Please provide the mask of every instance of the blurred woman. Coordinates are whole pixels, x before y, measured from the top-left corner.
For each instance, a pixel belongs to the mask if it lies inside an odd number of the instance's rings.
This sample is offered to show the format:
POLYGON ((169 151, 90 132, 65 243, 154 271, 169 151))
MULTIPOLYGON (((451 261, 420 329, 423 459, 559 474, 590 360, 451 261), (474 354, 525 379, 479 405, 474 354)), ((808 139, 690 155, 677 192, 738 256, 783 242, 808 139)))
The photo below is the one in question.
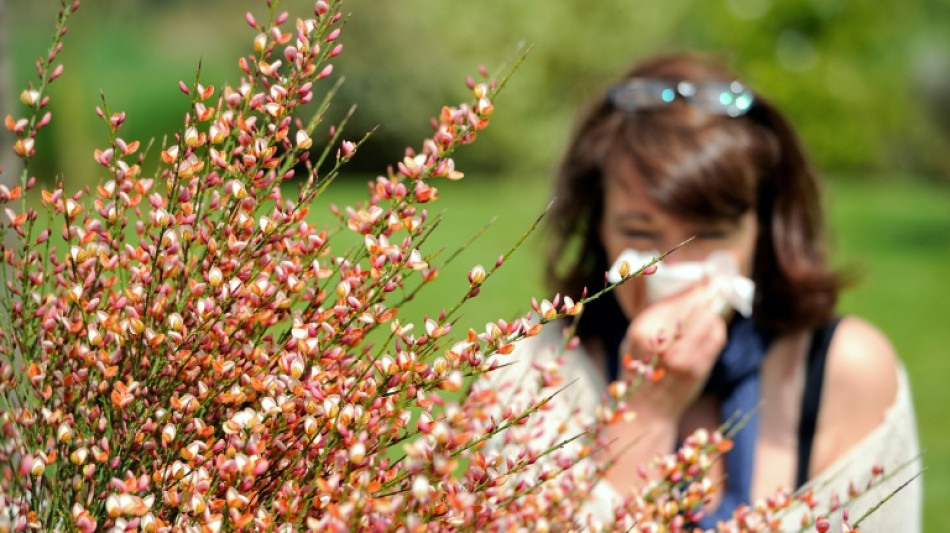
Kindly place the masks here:
MULTIPOLYGON (((640 361, 657 357, 666 377, 636 390, 629 401, 637 419, 611 425, 608 430, 622 453, 604 482, 614 495, 623 493, 637 477, 636 469, 659 453, 670 453, 682 438, 699 428, 715 429, 744 415, 731 452, 713 466, 712 476, 724 485, 716 500, 709 503, 701 525, 709 527, 730 516, 737 506, 772 494, 779 488, 811 487, 826 501, 832 490, 845 500, 848 482, 864 483, 877 462, 890 470, 918 457, 917 432, 907 377, 886 336, 859 317, 836 315, 835 306, 844 279, 828 265, 818 178, 788 121, 767 101, 714 60, 693 54, 651 58, 633 67, 622 80, 592 102, 577 125, 556 179, 554 208, 548 217, 553 240, 548 261, 548 279, 558 292, 574 297, 603 287, 607 270, 616 282, 652 256, 693 239, 663 260, 654 276, 636 277, 586 307, 578 325, 579 347, 567 356, 579 398, 600 398, 609 382, 625 377, 624 353, 640 361)), ((916 531, 920 529, 920 481, 905 488, 861 526, 866 531, 916 531)), ((852 519, 877 502, 920 468, 916 464, 852 504, 852 519)), ((533 358, 559 335, 554 330, 521 346, 520 353, 533 358)), ((597 399, 580 407, 594 410, 597 399)))

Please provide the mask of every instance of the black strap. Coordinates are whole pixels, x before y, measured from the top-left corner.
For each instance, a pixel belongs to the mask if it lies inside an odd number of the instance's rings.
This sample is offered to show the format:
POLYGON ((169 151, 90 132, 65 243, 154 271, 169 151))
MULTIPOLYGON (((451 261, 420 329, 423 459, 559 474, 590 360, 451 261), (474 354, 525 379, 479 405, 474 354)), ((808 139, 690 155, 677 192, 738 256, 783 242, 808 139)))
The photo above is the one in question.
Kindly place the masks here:
POLYGON ((803 390, 801 411, 798 434, 798 455, 796 487, 802 487, 808 480, 808 475, 820 404, 827 352, 839 320, 836 318, 823 327, 814 332, 807 356, 805 382, 803 390))

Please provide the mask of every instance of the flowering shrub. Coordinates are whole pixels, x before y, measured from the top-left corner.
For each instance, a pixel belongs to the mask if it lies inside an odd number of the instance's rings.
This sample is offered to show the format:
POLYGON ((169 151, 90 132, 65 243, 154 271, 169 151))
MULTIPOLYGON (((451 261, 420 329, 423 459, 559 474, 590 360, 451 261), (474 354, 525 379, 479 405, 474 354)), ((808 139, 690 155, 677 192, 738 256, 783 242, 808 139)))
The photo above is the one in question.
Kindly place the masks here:
MULTIPOLYGON (((325 147, 316 149, 314 136, 333 89, 308 122, 299 117, 332 71, 342 25, 338 2, 316 1, 311 18, 291 19, 268 3, 266 23, 248 13, 247 22, 254 31, 253 52, 238 61, 244 76, 237 88, 180 82, 191 106, 152 174, 146 176, 142 144, 120 137, 126 114, 98 106, 109 141, 93 155, 108 176, 92 191, 67 192, 62 185, 38 195, 46 218, 25 200, 36 183, 27 166, 35 154, 35 136, 51 121, 45 88, 64 72, 55 61, 77 2, 63 2, 51 51, 37 63, 39 81, 22 92, 25 118, 6 117, 5 126, 16 135, 15 153, 27 164, 17 187, 0 186, 4 233, 0 324, 0 530, 125 531, 316 530, 320 531, 595 530, 685 530, 717 486, 705 475, 712 460, 730 445, 720 433, 689 436, 681 449, 644 470, 645 483, 615 509, 615 523, 596 522, 584 510, 609 459, 593 459, 604 443, 599 428, 624 415, 623 400, 636 383, 616 383, 596 421, 551 412, 550 402, 562 385, 557 362, 536 364, 539 379, 523 382, 511 396, 483 376, 499 370, 520 339, 538 334, 544 324, 581 313, 584 302, 558 297, 533 304, 533 313, 510 322, 500 320, 451 340, 458 310, 504 262, 505 255, 489 270, 477 265, 469 273, 470 288, 457 305, 426 318, 418 327, 401 319, 398 306, 436 276, 435 259, 422 250, 434 226, 423 206, 437 200, 437 181, 462 179, 450 155, 488 125, 501 81, 470 82, 472 102, 440 110, 431 137, 370 184, 367 202, 333 212, 339 224, 324 229, 308 222, 309 206, 360 147, 334 126, 325 147), (566 416, 577 431, 546 440, 537 438, 542 416, 566 416), (359 236, 358 246, 337 245, 349 232, 359 236), (292 200, 283 196, 293 183, 300 186, 292 200)), ((775 527, 775 516, 794 499, 781 495, 754 508, 740 510, 725 530, 744 531, 775 527)), ((654 366, 630 361, 636 380, 659 378, 654 366)))

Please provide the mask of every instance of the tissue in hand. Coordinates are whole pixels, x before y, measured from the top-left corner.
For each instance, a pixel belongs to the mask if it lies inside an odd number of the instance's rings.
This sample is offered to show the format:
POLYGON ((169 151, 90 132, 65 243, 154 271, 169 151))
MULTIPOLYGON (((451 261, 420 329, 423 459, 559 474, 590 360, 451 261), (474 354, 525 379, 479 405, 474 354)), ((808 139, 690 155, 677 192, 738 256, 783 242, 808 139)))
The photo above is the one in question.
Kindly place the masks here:
MULTIPOLYGON (((655 273, 645 278, 648 301, 652 303, 683 291, 708 278, 720 309, 731 307, 746 317, 751 316, 755 289, 755 285, 752 280, 741 275, 735 258, 729 252, 718 250, 713 252, 703 261, 674 263, 669 265, 661 264, 655 273)), ((615 284, 623 279, 620 273, 621 265, 626 262, 630 272, 635 272, 661 254, 656 251, 644 252, 628 249, 620 254, 608 273, 608 281, 615 284)))

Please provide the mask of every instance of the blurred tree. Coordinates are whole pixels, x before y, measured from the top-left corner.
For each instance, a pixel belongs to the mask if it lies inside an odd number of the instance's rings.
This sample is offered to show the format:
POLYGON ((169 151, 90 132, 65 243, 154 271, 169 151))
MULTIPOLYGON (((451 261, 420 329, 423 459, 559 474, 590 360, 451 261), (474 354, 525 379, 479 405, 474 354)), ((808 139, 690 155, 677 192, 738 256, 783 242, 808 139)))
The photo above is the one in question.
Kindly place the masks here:
MULTIPOLYGON (((843 0, 669 0, 662 2, 599 0, 595 3, 538 0, 461 2, 438 0, 367 0, 348 3, 353 14, 334 76, 346 76, 336 109, 339 117, 351 103, 360 106, 348 129, 351 139, 380 124, 380 128, 349 170, 378 172, 429 131, 428 120, 442 103, 465 95, 463 80, 483 63, 491 70, 516 53, 519 43, 533 44, 533 51, 498 102, 499 112, 487 137, 460 156, 459 165, 469 171, 547 175, 556 163, 576 113, 583 102, 618 78, 637 58, 657 52, 693 49, 722 55, 755 88, 768 95, 791 116, 822 169, 835 171, 950 176, 950 38, 945 26, 950 17, 950 3, 945 0, 887 0, 871 3, 843 0)), ((53 91, 54 121, 49 134, 39 140, 41 154, 58 158, 41 161, 42 175, 97 176, 90 154, 100 137, 92 110, 102 89, 114 109, 128 110, 126 135, 146 140, 157 132, 176 130, 169 111, 186 104, 174 87, 179 79, 192 80, 199 58, 203 61, 203 81, 216 84, 237 79, 236 52, 247 49, 254 32, 241 23, 243 10, 265 11, 259 0, 104 0, 86 3, 74 21, 63 59, 71 67, 53 91), (46 149, 43 143, 57 144, 56 150, 46 149)), ((9 3, 9 18, 18 21, 6 37, 17 43, 14 61, 17 88, 33 77, 32 61, 45 50, 50 23, 39 3, 22 0, 9 3)))
POLYGON ((950 3, 936 0, 911 0, 867 4, 842 0, 672 0, 661 3, 632 3, 627 0, 602 0, 597 3, 487 0, 476 3, 449 3, 432 0, 408 2, 352 3, 354 16, 349 40, 352 44, 341 60, 341 70, 348 74, 343 97, 362 104, 360 128, 380 121, 386 130, 374 140, 390 152, 399 149, 389 140, 418 136, 424 124, 417 119, 480 62, 494 64, 511 55, 520 40, 535 44, 530 59, 516 76, 498 108, 505 109, 489 139, 470 154, 477 166, 530 169, 549 168, 557 157, 572 118, 581 102, 616 79, 637 57, 663 51, 692 49, 720 54, 752 85, 772 98, 791 115, 822 168, 847 171, 905 171, 946 177, 950 172, 950 134, 940 126, 941 109, 945 109, 946 77, 933 70, 946 63, 948 44, 943 20, 950 20, 950 3))
MULTIPOLYGON (((918 89, 913 71, 918 49, 933 42, 917 32, 939 27, 946 18, 930 20, 926 0, 876 3, 873 9, 862 4, 843 0, 802 0, 775 2, 764 0, 729 0, 705 4, 703 17, 688 17, 675 38, 702 49, 723 50, 746 76, 787 110, 824 166, 849 170, 887 169, 938 172, 950 170, 950 159, 931 150, 937 143, 946 148, 950 137, 940 134, 925 105, 914 92, 918 89)), ((943 11, 950 16, 944 3, 943 11)))

